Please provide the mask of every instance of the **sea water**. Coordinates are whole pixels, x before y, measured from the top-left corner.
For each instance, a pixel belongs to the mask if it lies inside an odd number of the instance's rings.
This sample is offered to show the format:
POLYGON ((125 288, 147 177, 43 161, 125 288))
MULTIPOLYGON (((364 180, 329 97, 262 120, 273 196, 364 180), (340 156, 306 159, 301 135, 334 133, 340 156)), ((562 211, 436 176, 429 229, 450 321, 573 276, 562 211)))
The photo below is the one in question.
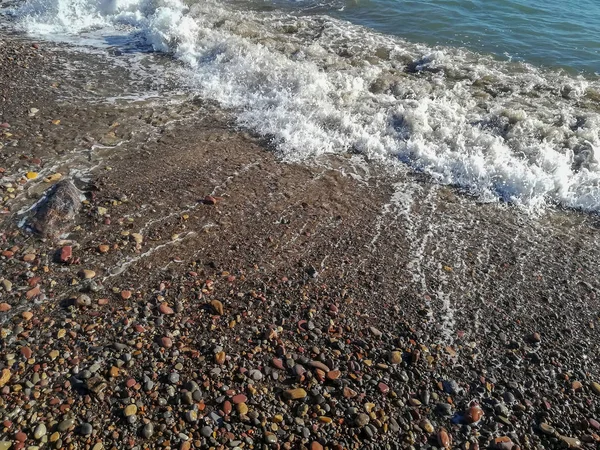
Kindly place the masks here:
POLYGON ((142 52, 151 51, 171 54, 186 70, 183 82, 194 91, 232 111, 239 125, 269 138, 282 159, 302 162, 327 153, 357 153, 392 167, 428 174, 434 182, 456 185, 488 201, 507 201, 531 210, 553 205, 595 212, 600 210, 600 81, 598 77, 600 38, 600 7, 588 0, 573 3, 533 0, 342 1, 176 0, 27 0, 11 6, 7 16, 13 26, 37 36, 103 47, 125 44, 142 52))

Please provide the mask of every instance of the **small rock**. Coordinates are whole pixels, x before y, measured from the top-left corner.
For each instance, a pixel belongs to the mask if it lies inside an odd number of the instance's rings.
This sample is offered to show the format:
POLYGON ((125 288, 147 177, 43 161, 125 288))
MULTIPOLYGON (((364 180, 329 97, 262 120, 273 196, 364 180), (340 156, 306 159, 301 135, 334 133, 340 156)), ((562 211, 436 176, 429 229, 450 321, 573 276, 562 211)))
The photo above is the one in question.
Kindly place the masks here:
POLYGON ((542 422, 541 424, 540 422, 539 429, 545 434, 550 435, 554 435, 556 432, 554 428, 548 424, 544 422, 542 422))
POLYGON ((576 438, 573 438, 561 435, 559 438, 562 441, 569 447, 567 448, 580 448, 582 444, 580 440, 576 438))
POLYGON ((159 309, 160 312, 165 315, 170 315, 174 314, 174 310, 165 302, 164 302, 160 304, 159 309))
POLYGON ((4 290, 8 292, 10 292, 12 289, 12 283, 11 281, 7 279, 3 279, 1 283, 4 290))
POLYGON ((142 430, 142 436, 147 439, 149 439, 154 433, 154 427, 152 423, 151 422, 144 425, 144 426, 142 430))
POLYGON ((592 390, 596 395, 600 395, 600 384, 596 382, 591 382, 590 386, 592 390))
POLYGON ((267 432, 265 435, 265 443, 270 444, 276 444, 277 442, 277 437, 275 434, 267 432))
POLYGON ((40 440, 43 436, 45 436, 47 431, 46 426, 42 423, 37 426, 34 431, 34 437, 36 440, 40 440))
POLYGON ((301 388, 297 388, 295 389, 290 389, 286 391, 285 390, 284 396, 286 399, 291 400, 296 400, 305 398, 307 396, 307 392, 303 389, 301 388))
POLYGON ((72 246, 65 246, 61 248, 59 257, 61 262, 68 262, 71 260, 72 256, 72 246))
POLYGON ((74 426, 75 422, 74 419, 69 418, 69 419, 64 420, 58 424, 57 428, 59 432, 64 432, 70 429, 74 426))
POLYGON ((365 426, 370 422, 370 418, 367 414, 363 413, 359 413, 356 417, 354 421, 354 422, 356 426, 361 428, 365 426))
POLYGON ((212 307, 216 314, 221 315, 225 314, 224 313, 224 311, 223 304, 218 300, 212 300, 210 303, 212 307))
POLYGON ((85 269, 80 272, 81 279, 82 278, 87 279, 91 279, 95 277, 96 275, 95 271, 87 269, 85 269))
POLYGON ((64 233, 71 225, 81 206, 80 193, 70 180, 63 180, 54 185, 48 190, 44 201, 39 204, 34 215, 30 221, 31 228, 38 233, 44 236, 48 236, 55 238, 64 233))
POLYGON ((124 414, 127 418, 128 417, 135 415, 137 412, 137 406, 134 404, 128 404, 124 410, 124 414))
POLYGON ((445 428, 440 428, 440 429, 437 434, 437 437, 438 443, 441 447, 445 449, 449 449, 451 445, 451 443, 450 436, 445 428))
POLYGON ((79 429, 79 433, 83 436, 88 436, 92 434, 93 432, 93 426, 89 423, 82 423, 79 429))
POLYGON ((133 241, 137 244, 141 244, 143 241, 143 237, 141 234, 137 233, 132 233, 130 236, 133 241))
POLYGON ((475 424, 479 422, 483 416, 484 414, 483 410, 478 406, 472 406, 467 412, 465 415, 465 419, 468 424, 475 424))
POLYGON ((400 364, 402 360, 402 353, 399 351, 392 351, 390 354, 389 360, 391 364, 400 364))

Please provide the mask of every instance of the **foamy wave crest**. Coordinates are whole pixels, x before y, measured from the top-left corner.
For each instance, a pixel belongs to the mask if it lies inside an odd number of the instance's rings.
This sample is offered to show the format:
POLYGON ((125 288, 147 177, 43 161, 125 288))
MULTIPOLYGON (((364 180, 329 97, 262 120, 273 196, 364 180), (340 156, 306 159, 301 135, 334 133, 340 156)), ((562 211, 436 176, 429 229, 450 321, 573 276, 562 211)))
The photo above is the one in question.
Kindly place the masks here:
POLYGON ((185 63, 196 88, 204 95, 235 111, 239 124, 271 138, 284 159, 297 161, 326 153, 359 152, 370 158, 402 164, 428 174, 441 183, 458 185, 485 197, 501 199, 536 209, 548 203, 591 211, 600 210, 600 170, 597 153, 600 145, 600 87, 597 81, 541 70, 525 65, 497 61, 493 58, 459 49, 426 47, 386 36, 324 16, 297 17, 280 13, 249 12, 209 0, 189 4, 178 0, 34 0, 16 12, 21 24, 31 32, 82 33, 90 29, 127 31, 160 51, 170 53, 185 63))

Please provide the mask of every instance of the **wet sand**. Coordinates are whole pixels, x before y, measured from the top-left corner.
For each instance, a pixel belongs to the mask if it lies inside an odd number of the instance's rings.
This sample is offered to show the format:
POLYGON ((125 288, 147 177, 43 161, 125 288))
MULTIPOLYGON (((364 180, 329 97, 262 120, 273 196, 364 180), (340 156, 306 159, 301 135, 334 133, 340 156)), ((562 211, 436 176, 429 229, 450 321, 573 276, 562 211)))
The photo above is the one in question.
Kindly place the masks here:
POLYGON ((1 343, 0 449, 42 445, 52 448, 554 448, 596 448, 600 439, 600 382, 597 218, 576 212, 549 211, 535 218, 507 205, 485 204, 452 188, 437 186, 420 175, 387 171, 356 156, 324 158, 304 165, 281 162, 266 142, 235 127, 226 112, 169 84, 141 79, 132 87, 127 69, 110 64, 101 56, 85 55, 4 36, 0 50, 2 89, 0 143, 1 193, 0 273, 1 343), (86 199, 64 239, 41 238, 18 226, 32 214, 24 213, 58 180, 58 172, 81 190, 86 199), (157 92, 147 100, 126 100, 128 90, 157 92), (124 99, 106 102, 113 95, 124 99))

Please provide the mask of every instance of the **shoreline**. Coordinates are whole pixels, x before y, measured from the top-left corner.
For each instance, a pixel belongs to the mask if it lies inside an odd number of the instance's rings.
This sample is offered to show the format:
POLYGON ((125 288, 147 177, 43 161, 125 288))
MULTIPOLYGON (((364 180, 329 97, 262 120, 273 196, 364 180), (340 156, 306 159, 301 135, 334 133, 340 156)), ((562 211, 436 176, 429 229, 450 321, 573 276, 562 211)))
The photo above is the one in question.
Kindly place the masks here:
POLYGON ((11 127, 2 129, 2 202, 0 259, 2 315, 0 413, 0 448, 114 448, 568 448, 595 448, 600 439, 599 336, 600 306, 597 294, 598 232, 595 217, 573 212, 549 212, 540 218, 527 217, 507 205, 480 204, 447 187, 433 185, 413 175, 393 175, 346 157, 331 157, 310 165, 282 163, 256 138, 233 127, 228 116, 212 104, 193 97, 172 103, 164 98, 133 102, 102 103, 108 89, 118 92, 127 74, 92 55, 75 55, 57 47, 4 37, 0 69, 4 85, 1 119, 11 127), (55 181, 43 182, 57 173, 74 180, 86 197, 65 241, 39 238, 18 227, 17 211, 31 206, 55 181), (72 256, 61 262, 61 250, 70 246, 72 256), (79 73, 64 67, 69 60, 79 73))

